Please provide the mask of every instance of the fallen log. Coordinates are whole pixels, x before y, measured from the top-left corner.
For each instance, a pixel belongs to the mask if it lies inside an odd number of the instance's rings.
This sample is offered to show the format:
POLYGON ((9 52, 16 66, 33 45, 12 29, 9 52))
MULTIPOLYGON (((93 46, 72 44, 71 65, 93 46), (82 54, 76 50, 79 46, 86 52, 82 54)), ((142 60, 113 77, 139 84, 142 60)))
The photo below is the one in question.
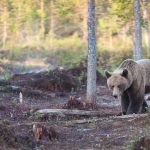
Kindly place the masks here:
POLYGON ((95 122, 106 120, 103 118, 96 118, 92 119, 88 119, 76 120, 66 121, 65 126, 68 126, 66 127, 71 126, 75 126, 76 124, 80 124, 93 123, 97 123, 95 122))
POLYGON ((58 115, 62 116, 67 115, 74 115, 81 116, 85 116, 89 117, 87 116, 91 117, 94 116, 92 117, 96 116, 100 117, 110 115, 112 114, 107 114, 103 113, 100 111, 91 111, 79 110, 75 110, 61 109, 40 109, 42 110, 38 110, 37 112, 43 114, 58 115))
POLYGON ((107 116, 113 119, 123 119, 138 118, 145 117, 149 116, 149 112, 148 114, 134 114, 128 115, 116 116, 116 114, 112 114, 110 113, 106 114, 105 112, 99 111, 92 111, 80 110, 76 110, 60 109, 40 109, 42 110, 38 110, 35 112, 43 114, 56 115, 62 116, 69 115, 79 116, 94 117, 105 117, 107 116))
POLYGON ((112 118, 117 119, 124 119, 135 118, 146 117, 150 115, 149 113, 145 113, 147 114, 132 114, 119 116, 115 116, 112 118))
POLYGON ((106 123, 107 122, 113 121, 114 119, 114 123, 116 119, 119 120, 125 120, 129 122, 133 122, 137 119, 149 117, 150 115, 150 114, 132 114, 130 115, 117 116, 103 117, 99 118, 95 117, 91 119, 87 119, 77 120, 66 121, 65 125, 68 126, 75 126, 77 124, 81 124, 92 123, 101 122, 101 121, 106 123))

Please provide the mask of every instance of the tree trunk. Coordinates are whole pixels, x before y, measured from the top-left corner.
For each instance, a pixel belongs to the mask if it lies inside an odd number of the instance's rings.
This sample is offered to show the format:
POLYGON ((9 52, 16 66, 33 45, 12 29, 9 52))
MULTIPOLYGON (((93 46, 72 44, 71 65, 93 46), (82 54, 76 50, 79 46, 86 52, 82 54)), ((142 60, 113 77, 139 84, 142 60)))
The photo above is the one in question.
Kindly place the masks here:
POLYGON ((3 47, 4 49, 6 45, 7 35, 7 22, 8 21, 4 20, 3 25, 3 38, 2 39, 3 47))
POLYGON ((85 0, 83 6, 82 10, 83 8, 83 29, 82 27, 83 36, 82 36, 84 41, 87 41, 87 0, 85 0))
POLYGON ((134 0, 134 10, 135 24, 135 45, 134 56, 134 60, 138 60, 142 58, 143 57, 142 50, 142 40, 141 25, 141 21, 140 6, 140 0, 134 0))
POLYGON ((86 100, 87 104, 90 104, 94 106, 96 103, 96 25, 95 8, 95 0, 89 0, 88 3, 88 65, 87 72, 88 70, 87 81, 87 98, 86 100))
POLYGON ((6 4, 3 9, 4 16, 3 17, 3 35, 2 40, 3 48, 5 48, 6 44, 7 37, 8 33, 7 30, 8 26, 7 28, 8 24, 7 21, 8 17, 7 6, 7 4, 6 4))
POLYGON ((45 21, 44 17, 45 19, 44 14, 44 0, 41 0, 40 6, 41 12, 41 20, 40 24, 41 32, 41 38, 44 39, 45 31, 45 21))
POLYGON ((133 56, 135 56, 135 33, 133 31, 132 36, 132 46, 133 52, 133 56))
POLYGON ((122 29, 122 39, 124 44, 123 45, 124 49, 125 48, 127 47, 127 43, 126 40, 127 42, 127 37, 126 33, 127 29, 126 28, 126 24, 122 29))
POLYGON ((112 31, 110 31, 109 36, 109 49, 112 50, 113 46, 113 40, 112 35, 112 31))
POLYGON ((53 43, 54 33, 54 0, 50 0, 50 27, 49 31, 50 39, 50 47, 53 47, 53 43))
POLYGON ((147 0, 143 0, 143 13, 144 25, 144 29, 145 43, 146 47, 147 55, 149 55, 149 47, 150 49, 149 44, 149 33, 148 22, 148 18, 147 5, 147 0))

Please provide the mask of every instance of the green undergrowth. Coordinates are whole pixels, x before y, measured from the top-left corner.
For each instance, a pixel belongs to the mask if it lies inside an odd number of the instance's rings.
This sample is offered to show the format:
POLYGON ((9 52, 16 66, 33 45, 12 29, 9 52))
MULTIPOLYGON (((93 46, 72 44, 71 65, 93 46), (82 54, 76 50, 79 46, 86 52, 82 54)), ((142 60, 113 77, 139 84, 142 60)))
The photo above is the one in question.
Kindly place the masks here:
MULTIPOLYGON (((33 67, 32 62, 29 65, 28 65, 24 63, 29 62, 29 59, 37 59, 38 63, 42 63, 48 66, 48 65, 61 66, 68 68, 72 68, 78 66, 83 62, 86 67, 87 59, 87 42, 82 40, 81 39, 77 34, 64 38, 50 39, 52 40, 46 39, 43 43, 41 42, 38 46, 38 43, 34 42, 30 42, 33 44, 31 45, 20 45, 16 43, 15 47, 12 47, 8 46, 8 48, 0 50, 0 59, 1 63, 5 63, 4 59, 5 60, 7 60, 7 64, 14 66, 21 69, 22 71, 20 72, 26 72, 28 69, 33 67), (16 65, 16 61, 18 64, 20 65, 16 65)), ((105 70, 113 71, 122 61, 128 58, 132 58, 133 53, 131 47, 119 49, 113 48, 115 49, 105 49, 104 46, 100 48, 101 44, 99 42, 97 45, 97 68, 103 75, 105 70)), ((4 72, 4 77, 2 78, 6 78, 6 79, 10 77, 12 73, 11 71, 13 71, 8 67, 3 67, 7 69, 5 69, 6 75, 4 72)), ((35 64, 38 66, 37 62, 34 62, 36 60, 33 60, 34 65, 35 64)), ((148 58, 148 56, 144 58, 148 58)), ((1 71, 0 69, 0 73, 1 75, 1 71)))

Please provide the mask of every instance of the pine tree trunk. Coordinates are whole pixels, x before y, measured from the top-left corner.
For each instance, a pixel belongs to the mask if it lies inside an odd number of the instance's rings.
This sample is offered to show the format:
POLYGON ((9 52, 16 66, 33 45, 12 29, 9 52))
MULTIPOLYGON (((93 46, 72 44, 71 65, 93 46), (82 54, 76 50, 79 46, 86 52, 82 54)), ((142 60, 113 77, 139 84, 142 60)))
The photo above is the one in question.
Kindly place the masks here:
POLYGON ((134 60, 138 60, 142 58, 143 57, 142 50, 142 40, 141 25, 141 21, 140 6, 140 0, 134 0, 134 10, 135 24, 135 45, 134 56, 134 60))
POLYGON ((3 48, 5 48, 8 34, 8 30, 7 32, 8 28, 8 14, 7 5, 7 1, 5 1, 3 9, 3 14, 2 19, 3 25, 2 29, 3 27, 2 40, 2 44, 3 48))
POLYGON ((109 37, 109 49, 112 50, 113 46, 113 42, 112 33, 110 30, 109 37))
POLYGON ((7 35, 7 23, 6 18, 4 18, 3 25, 3 36, 2 39, 3 47, 4 49, 6 45, 7 35))
POLYGON ((148 18, 147 5, 147 0, 143 0, 143 17, 145 25, 144 28, 145 44, 146 44, 147 55, 149 55, 149 47, 150 49, 149 42, 149 30, 148 26, 149 28, 148 23, 148 18))
POLYGON ((44 0, 41 0, 40 7, 42 13, 41 16, 41 20, 40 24, 41 30, 41 37, 43 40, 45 33, 45 25, 44 12, 44 0))
POLYGON ((126 40, 127 42, 126 29, 126 24, 122 29, 122 34, 123 46, 125 49, 127 47, 127 43, 126 40))
POLYGON ((84 41, 87 41, 87 35, 88 37, 87 32, 87 0, 85 0, 83 6, 83 29, 82 27, 83 36, 82 36, 84 41))
POLYGON ((54 33, 54 0, 50 0, 50 27, 49 31, 50 39, 50 47, 53 47, 53 43, 54 33))
POLYGON ((135 56, 135 33, 133 31, 132 36, 132 46, 133 52, 133 56, 135 56))
POLYGON ((87 71, 88 69, 87 84, 87 100, 86 98, 87 104, 92 104, 94 106, 96 103, 96 19, 95 14, 96 16, 95 11, 95 0, 88 0, 88 66, 87 71))

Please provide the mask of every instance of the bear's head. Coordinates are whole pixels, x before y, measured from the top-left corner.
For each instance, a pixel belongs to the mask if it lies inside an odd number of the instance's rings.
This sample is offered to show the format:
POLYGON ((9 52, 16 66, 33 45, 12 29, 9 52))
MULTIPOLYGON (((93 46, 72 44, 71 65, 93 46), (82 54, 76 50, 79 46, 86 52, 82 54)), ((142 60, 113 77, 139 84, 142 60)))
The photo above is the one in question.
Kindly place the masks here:
POLYGON ((115 98, 120 99, 124 91, 129 87, 128 78, 128 70, 126 69, 122 69, 124 70, 121 70, 117 72, 111 73, 107 71, 105 71, 105 75, 107 79, 107 83, 108 87, 112 92, 112 94, 115 98))

